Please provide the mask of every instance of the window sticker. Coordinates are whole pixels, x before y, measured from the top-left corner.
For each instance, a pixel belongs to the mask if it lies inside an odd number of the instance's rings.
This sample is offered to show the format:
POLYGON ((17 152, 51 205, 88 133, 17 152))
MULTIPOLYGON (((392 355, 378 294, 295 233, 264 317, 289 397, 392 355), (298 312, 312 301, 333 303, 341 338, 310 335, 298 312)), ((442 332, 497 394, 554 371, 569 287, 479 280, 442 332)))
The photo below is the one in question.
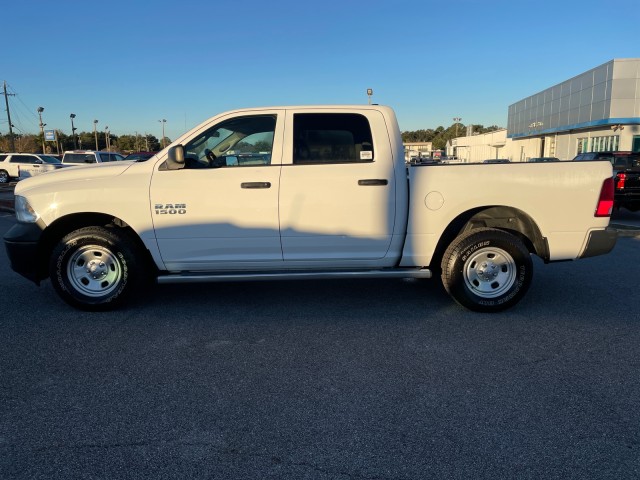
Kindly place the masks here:
POLYGON ((373 152, 371 151, 361 151, 360 154, 360 160, 372 160, 373 158, 373 152))

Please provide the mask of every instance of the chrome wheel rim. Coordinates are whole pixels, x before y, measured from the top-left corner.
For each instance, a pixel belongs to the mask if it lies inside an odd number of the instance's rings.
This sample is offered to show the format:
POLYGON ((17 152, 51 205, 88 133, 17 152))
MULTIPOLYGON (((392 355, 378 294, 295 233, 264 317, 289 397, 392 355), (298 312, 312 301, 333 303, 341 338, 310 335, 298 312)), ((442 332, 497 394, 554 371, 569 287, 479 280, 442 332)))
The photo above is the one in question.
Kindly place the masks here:
POLYGON ((77 250, 72 256, 67 266, 67 275, 73 288, 84 295, 97 298, 108 294, 117 288, 122 277, 123 268, 121 264, 115 255, 108 249, 100 246, 92 245, 88 245, 77 250))
POLYGON ((484 298, 495 298, 501 296, 506 292, 515 284, 517 269, 516 263, 511 255, 503 249, 492 247, 479 250, 472 255, 465 263, 463 274, 466 286, 478 296, 484 298))

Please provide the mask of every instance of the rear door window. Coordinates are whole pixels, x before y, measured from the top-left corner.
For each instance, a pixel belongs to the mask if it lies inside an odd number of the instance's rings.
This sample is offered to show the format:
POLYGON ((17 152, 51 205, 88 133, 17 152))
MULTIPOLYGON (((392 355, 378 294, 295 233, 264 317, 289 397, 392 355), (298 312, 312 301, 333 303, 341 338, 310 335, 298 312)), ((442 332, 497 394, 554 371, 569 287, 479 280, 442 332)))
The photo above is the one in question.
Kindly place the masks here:
POLYGON ((96 163, 95 158, 92 154, 76 153, 72 153, 70 154, 65 154, 63 161, 63 163, 72 163, 77 164, 92 163, 96 163))
POLYGON ((328 114, 320 113, 306 114, 294 114, 294 143, 293 164, 324 164, 369 162, 374 160, 374 154, 371 129, 367 118, 359 114, 328 114))

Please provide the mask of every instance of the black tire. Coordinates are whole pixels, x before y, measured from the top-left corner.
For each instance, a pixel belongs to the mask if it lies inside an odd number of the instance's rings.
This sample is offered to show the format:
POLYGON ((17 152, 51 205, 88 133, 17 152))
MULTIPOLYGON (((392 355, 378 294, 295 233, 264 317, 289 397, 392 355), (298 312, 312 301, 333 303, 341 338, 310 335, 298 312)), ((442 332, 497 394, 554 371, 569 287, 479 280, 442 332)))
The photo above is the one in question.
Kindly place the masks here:
POLYGON ((141 284, 143 277, 137 261, 135 244, 122 230, 93 226, 79 229, 68 234, 55 246, 49 264, 50 279, 56 291, 65 302, 79 309, 92 311, 109 310, 119 306, 141 284))
POLYGON ((7 171, 3 170, 0 170, 0 184, 5 184, 9 183, 10 179, 10 178, 7 171))
POLYGON ((533 274, 533 263, 530 253, 519 238, 502 230, 487 228, 473 230, 457 237, 447 249, 442 260, 442 282, 445 289, 459 304, 474 311, 483 312, 495 312, 504 310, 513 306, 521 300, 531 285, 533 274))

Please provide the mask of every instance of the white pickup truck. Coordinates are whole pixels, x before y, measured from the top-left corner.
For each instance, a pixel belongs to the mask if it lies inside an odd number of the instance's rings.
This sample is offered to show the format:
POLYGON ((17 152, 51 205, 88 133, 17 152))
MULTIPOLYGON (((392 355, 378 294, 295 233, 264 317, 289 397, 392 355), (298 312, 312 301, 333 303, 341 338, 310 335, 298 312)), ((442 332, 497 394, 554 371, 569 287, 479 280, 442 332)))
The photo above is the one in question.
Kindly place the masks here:
POLYGON ((58 294, 69 304, 87 310, 107 309, 119 304, 150 278, 160 283, 325 278, 386 277, 441 278, 446 290, 460 304, 475 311, 494 312, 513 306, 524 296, 532 280, 532 253, 549 262, 577 259, 607 253, 615 246, 616 232, 608 228, 613 202, 612 165, 608 162, 579 162, 439 165, 405 165, 401 135, 394 111, 386 106, 314 106, 243 109, 220 114, 197 126, 155 156, 144 162, 117 162, 63 170, 20 182, 15 189, 16 225, 3 237, 13 269, 36 283, 49 277, 58 294))

